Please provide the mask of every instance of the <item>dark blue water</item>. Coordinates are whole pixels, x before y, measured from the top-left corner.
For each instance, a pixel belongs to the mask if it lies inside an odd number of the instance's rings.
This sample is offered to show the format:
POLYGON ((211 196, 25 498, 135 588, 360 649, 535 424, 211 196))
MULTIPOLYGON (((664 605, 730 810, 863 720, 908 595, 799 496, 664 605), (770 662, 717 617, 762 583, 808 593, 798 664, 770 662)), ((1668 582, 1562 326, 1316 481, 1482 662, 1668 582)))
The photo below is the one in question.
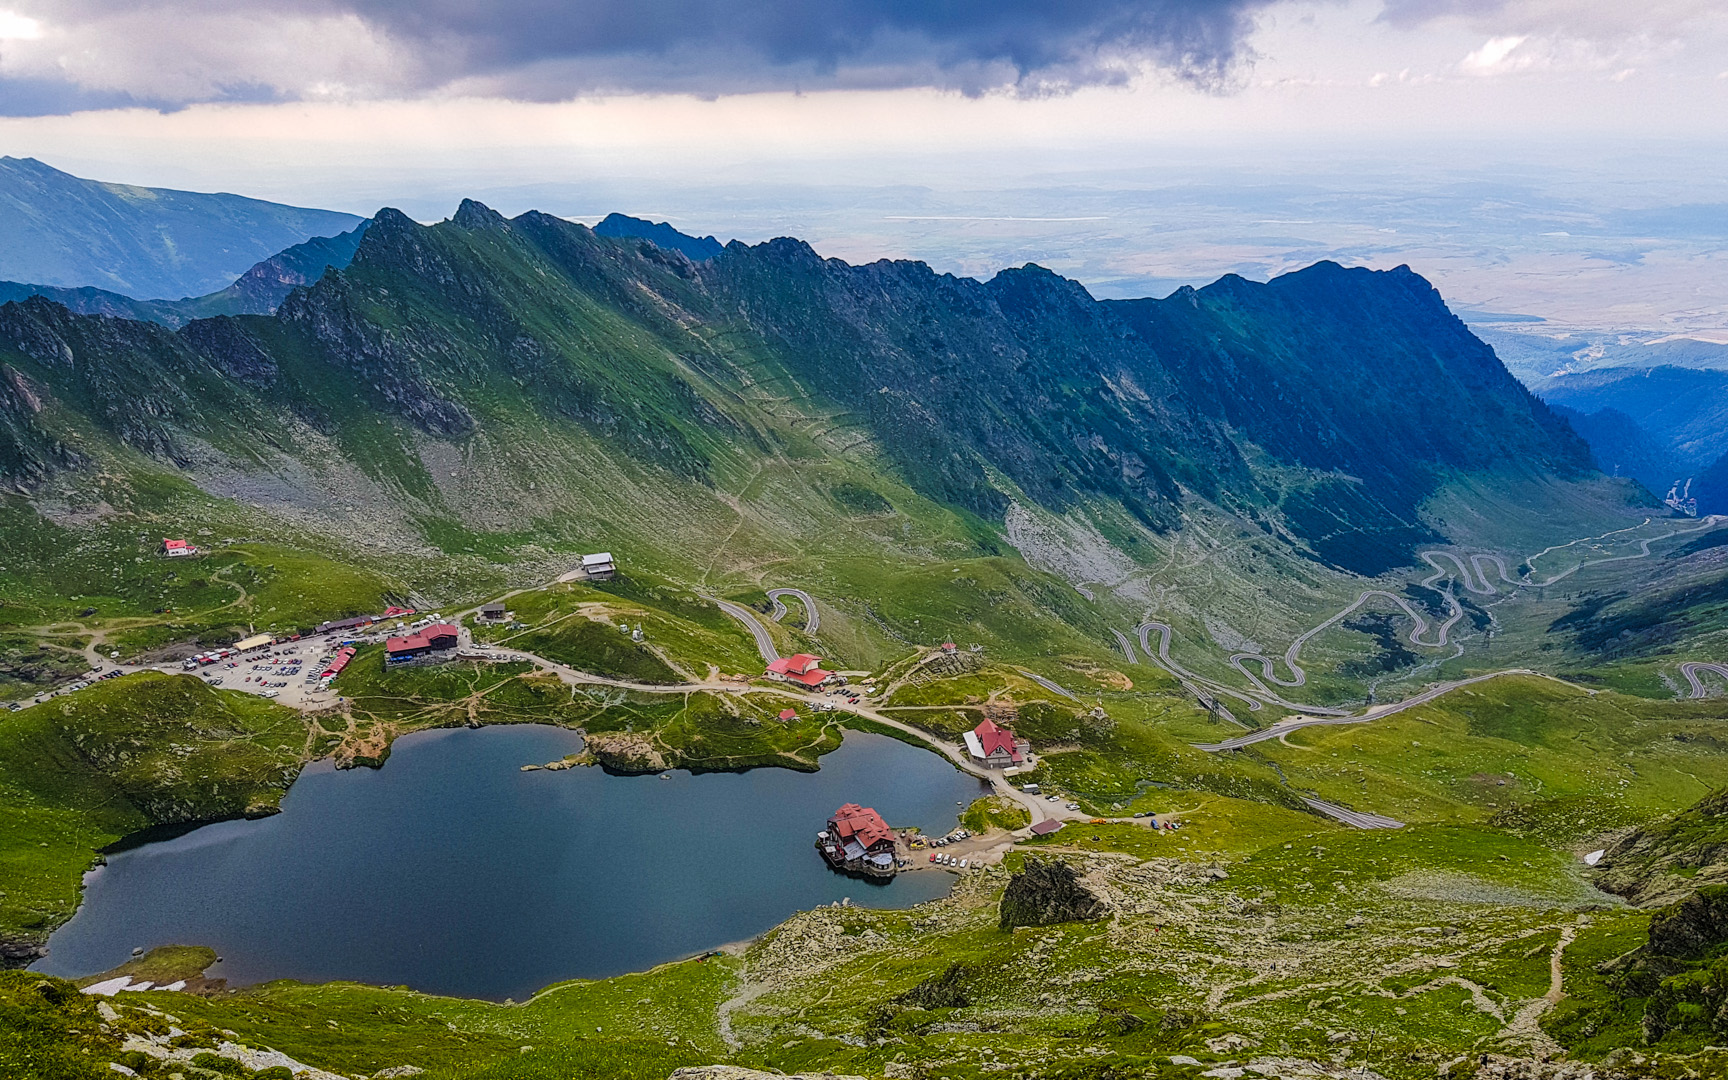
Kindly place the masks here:
POLYGON ((210 974, 241 985, 276 978, 322 981, 345 979, 461 996, 521 999, 553 981, 637 970, 759 934, 794 912, 843 898, 872 907, 905 907, 947 892, 949 875, 924 870, 878 885, 834 874, 812 846, 829 813, 848 800, 875 806, 889 823, 945 833, 981 785, 935 755, 881 736, 851 732, 813 775, 769 768, 734 774, 616 777, 595 768, 521 773, 520 765, 554 760, 581 748, 577 735, 543 725, 424 732, 398 740, 384 769, 337 772, 326 762, 307 767, 272 818, 221 823, 114 854, 87 878, 83 906, 53 937, 38 970, 74 977, 106 970, 126 960, 134 946, 208 944, 225 958, 210 974))

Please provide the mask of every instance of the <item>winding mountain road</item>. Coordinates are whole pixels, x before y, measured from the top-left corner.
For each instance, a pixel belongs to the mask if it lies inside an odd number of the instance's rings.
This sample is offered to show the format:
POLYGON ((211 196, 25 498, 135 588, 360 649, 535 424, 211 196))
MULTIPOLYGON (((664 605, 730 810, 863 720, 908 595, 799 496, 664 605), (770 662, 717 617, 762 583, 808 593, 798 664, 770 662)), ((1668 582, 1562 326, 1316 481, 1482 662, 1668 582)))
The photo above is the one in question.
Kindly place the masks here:
POLYGON ((780 657, 769 632, 748 608, 730 601, 717 598, 710 598, 725 613, 743 624, 750 633, 765 664, 771 664, 780 657))
POLYGON ((791 596, 804 607, 806 614, 805 634, 814 635, 818 632, 820 624, 820 615, 813 597, 804 590, 791 588, 777 588, 768 590, 766 594, 773 606, 772 619, 777 622, 784 618, 788 611, 780 597, 791 596))
POLYGON ((1396 703, 1371 707, 1361 713, 1331 716, 1298 715, 1286 718, 1266 728, 1212 744, 1195 744, 1196 748, 1208 752, 1231 750, 1278 738, 1300 729, 1313 726, 1349 725, 1369 722, 1427 703, 1456 689, 1508 675, 1530 675, 1553 678, 1529 669, 1508 669, 1465 679, 1442 683, 1396 703))
POLYGON ((1707 697, 1708 689, 1699 676, 1700 672, 1713 673, 1728 681, 1728 665, 1708 662, 1688 662, 1680 665, 1681 674, 1686 678, 1690 687, 1690 697, 1695 699, 1707 697))
POLYGON ((1261 710, 1264 706, 1260 700, 1188 671, 1175 662, 1169 655, 1172 629, 1166 624, 1146 620, 1136 628, 1142 651, 1152 663, 1158 665, 1178 680, 1180 684, 1209 708, 1216 708, 1232 723, 1245 727, 1230 711, 1217 701, 1218 696, 1228 696, 1246 703, 1251 711, 1261 710), (1149 636, 1154 630, 1160 634, 1160 644, 1156 650, 1150 645, 1149 636))
MULTIPOLYGON (((1348 710, 1306 705, 1283 698, 1274 687, 1289 689, 1304 686, 1308 680, 1298 658, 1308 642, 1374 600, 1386 601, 1412 623, 1406 639, 1413 645, 1425 649, 1443 648, 1454 643, 1450 634, 1466 613, 1453 591, 1452 581, 1458 581, 1469 594, 1497 597, 1503 584, 1515 590, 1550 585, 1588 566, 1650 558, 1650 544, 1678 536, 1709 530, 1728 522, 1728 516, 1712 515, 1691 528, 1675 528, 1656 536, 1638 539, 1636 553, 1582 560, 1558 574, 1542 580, 1513 577, 1503 556, 1495 553, 1462 554, 1436 549, 1418 553, 1434 572, 1417 584, 1443 596, 1449 610, 1443 622, 1431 623, 1433 615, 1419 610, 1404 596, 1381 589, 1364 590, 1351 604, 1297 637, 1279 658, 1256 652, 1233 653, 1227 661, 1251 687, 1245 693, 1181 668, 1169 655, 1171 627, 1151 620, 1138 626, 1142 649, 1151 660, 1168 671, 1201 700, 1222 695, 1249 702, 1251 711, 1260 709, 1263 701, 1300 712, 1299 723, 1358 722, 1368 715, 1384 715, 1384 710, 1353 717, 1348 710), (1163 638, 1155 653, 1147 636, 1155 629, 1163 638), (1280 659, 1289 670, 1289 678, 1280 677, 1276 667, 1280 659), (1490 579, 1491 568, 1499 580, 1490 579)), ((1654 519, 1648 517, 1637 525, 1549 547, 1523 561, 1528 568, 1545 555, 1583 544, 1596 544, 1650 524, 1654 519)), ((1728 665, 1700 663, 1681 666, 1696 698, 1705 693, 1697 674, 1713 671, 1728 679, 1728 665)), ((1120 646, 1127 647, 1122 635, 1112 629, 1120 646)), ((1419 694, 1407 704, 1432 699, 1419 694)))
POLYGON ((1019 673, 1046 689, 1078 702, 1079 698, 1073 693, 1051 680, 1023 668, 1015 668, 1019 673))

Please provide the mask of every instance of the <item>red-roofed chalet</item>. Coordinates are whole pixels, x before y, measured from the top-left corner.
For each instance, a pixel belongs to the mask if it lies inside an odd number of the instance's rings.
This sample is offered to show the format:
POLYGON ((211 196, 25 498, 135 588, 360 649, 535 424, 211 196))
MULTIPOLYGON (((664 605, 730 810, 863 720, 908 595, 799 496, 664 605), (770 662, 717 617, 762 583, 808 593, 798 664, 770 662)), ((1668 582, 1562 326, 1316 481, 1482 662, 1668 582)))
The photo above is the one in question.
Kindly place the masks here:
POLYGON ((894 834, 875 809, 849 803, 839 808, 829 820, 827 830, 818 835, 817 845, 831 865, 838 869, 880 877, 891 877, 897 870, 894 834))
POLYGON ((803 653, 789 657, 776 659, 768 665, 765 673, 770 679, 794 683, 812 689, 818 688, 834 677, 833 673, 820 668, 821 658, 803 653))
POLYGON ((998 725, 989 719, 985 719, 964 737, 969 754, 976 761, 988 768, 1006 768, 1024 764, 1030 753, 1029 743, 1016 737, 1010 729, 998 725))

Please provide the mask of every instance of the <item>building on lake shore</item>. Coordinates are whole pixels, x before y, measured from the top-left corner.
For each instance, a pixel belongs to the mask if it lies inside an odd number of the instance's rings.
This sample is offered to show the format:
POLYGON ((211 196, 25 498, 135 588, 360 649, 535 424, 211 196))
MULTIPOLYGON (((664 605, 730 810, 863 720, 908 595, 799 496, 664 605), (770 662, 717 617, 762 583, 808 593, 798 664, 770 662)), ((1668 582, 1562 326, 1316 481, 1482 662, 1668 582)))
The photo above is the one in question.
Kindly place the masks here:
POLYGON ((818 833, 816 845, 833 869, 875 877, 893 877, 898 867, 895 835, 876 810, 849 803, 840 807, 829 820, 825 831, 818 833))
POLYGON ((970 758, 987 768, 1013 768, 1025 764, 1030 755, 1030 744, 1026 740, 1018 739, 1012 731, 987 718, 963 736, 970 758))

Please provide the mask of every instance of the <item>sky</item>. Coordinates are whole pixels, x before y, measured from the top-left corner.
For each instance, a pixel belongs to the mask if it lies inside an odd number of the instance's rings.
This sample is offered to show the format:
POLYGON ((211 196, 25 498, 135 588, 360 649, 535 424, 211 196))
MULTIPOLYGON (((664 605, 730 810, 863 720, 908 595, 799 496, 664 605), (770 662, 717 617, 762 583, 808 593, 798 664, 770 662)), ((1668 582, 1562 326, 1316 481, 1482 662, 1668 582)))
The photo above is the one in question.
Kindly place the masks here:
POLYGON ((1232 271, 1262 277, 1322 256, 1375 265, 1411 262, 1461 305, 1536 313, 1569 326, 1728 335, 1728 4, 1712 0, 928 0, 177 0, 0 0, 0 150, 101 179, 244 194, 368 214, 385 204, 434 221, 471 194, 510 214, 532 207, 588 220, 615 208, 746 241, 792 233, 846 259, 914 257, 973 275, 1030 259, 1074 275, 1100 295, 1151 294, 1232 271))

